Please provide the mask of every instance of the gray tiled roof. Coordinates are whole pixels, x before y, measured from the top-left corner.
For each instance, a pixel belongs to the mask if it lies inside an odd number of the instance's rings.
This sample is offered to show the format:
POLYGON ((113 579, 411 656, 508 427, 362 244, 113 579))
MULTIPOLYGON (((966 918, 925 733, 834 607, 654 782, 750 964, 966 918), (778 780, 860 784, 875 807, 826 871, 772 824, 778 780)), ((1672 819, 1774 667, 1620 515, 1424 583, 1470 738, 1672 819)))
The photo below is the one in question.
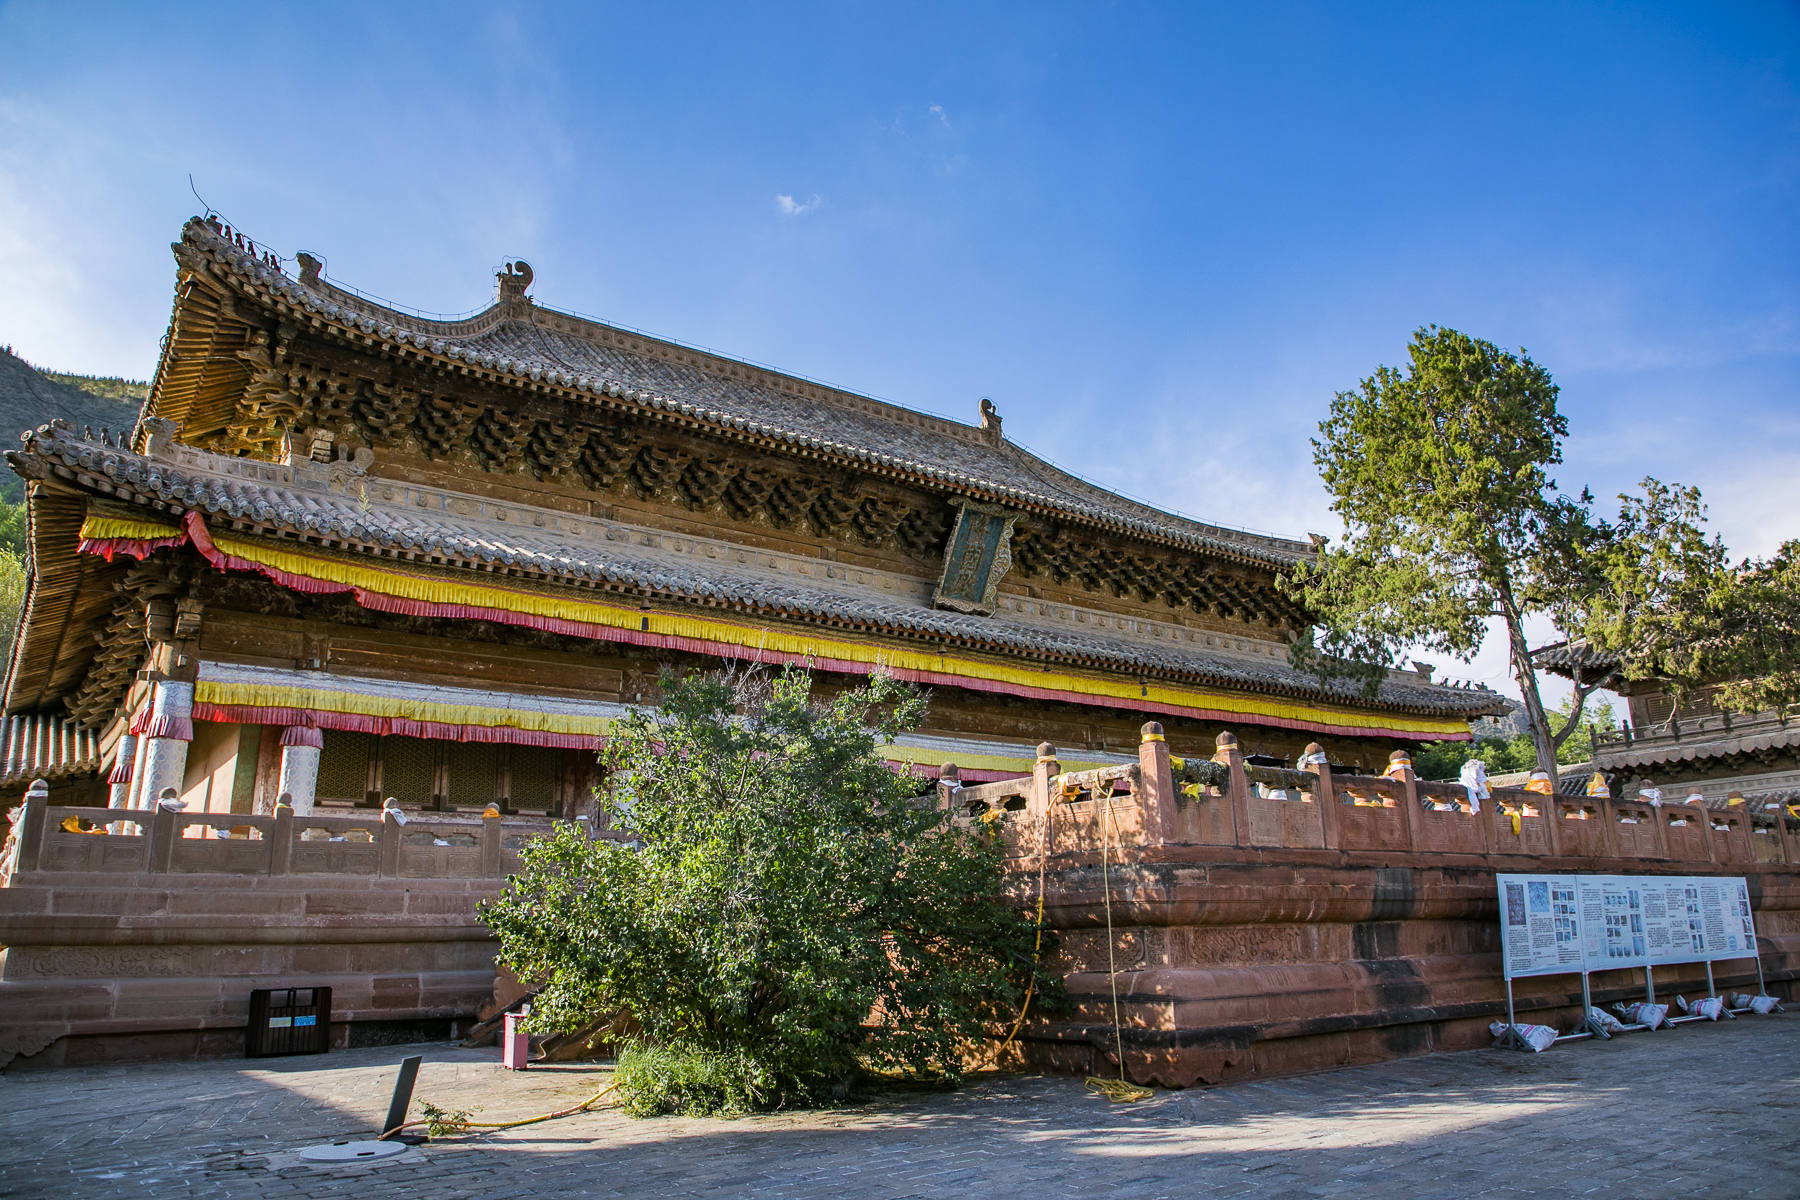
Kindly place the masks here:
POLYGON ((1092 485, 982 430, 530 303, 499 303, 467 320, 442 321, 406 314, 322 281, 313 287, 291 278, 194 217, 183 229, 183 242, 223 267, 237 286, 269 303, 285 304, 429 358, 476 364, 510 382, 548 382, 573 394, 606 394, 655 411, 675 410, 705 426, 751 431, 829 457, 902 471, 953 490, 1064 513, 1133 534, 1282 567, 1311 555, 1308 543, 1235 531, 1171 514, 1092 485))
POLYGON ((744 606, 760 613, 1131 673, 1150 674, 1254 691, 1316 696, 1359 706, 1469 717, 1497 710, 1496 694, 1393 679, 1383 685, 1378 701, 1365 700, 1342 681, 1331 687, 1277 659, 1231 656, 1176 642, 1161 643, 938 610, 894 590, 838 578, 781 574, 695 556, 677 556, 631 544, 606 522, 372 478, 363 497, 346 464, 270 464, 177 446, 155 459, 87 439, 67 430, 46 426, 6 458, 28 478, 59 473, 95 491, 193 509, 211 517, 245 521, 346 542, 431 555, 467 563, 496 563, 556 580, 639 589, 676 601, 712 601, 744 606))

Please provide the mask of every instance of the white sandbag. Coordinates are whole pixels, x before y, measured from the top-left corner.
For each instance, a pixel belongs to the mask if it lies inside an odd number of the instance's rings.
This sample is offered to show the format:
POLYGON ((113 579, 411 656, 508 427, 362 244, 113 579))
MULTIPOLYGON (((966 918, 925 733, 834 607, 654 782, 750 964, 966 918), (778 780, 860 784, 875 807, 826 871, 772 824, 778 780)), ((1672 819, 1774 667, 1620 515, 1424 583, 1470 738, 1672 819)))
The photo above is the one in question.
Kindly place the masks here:
POLYGON ((1726 1010, 1724 998, 1712 997, 1697 1001, 1691 1005, 1683 997, 1677 996, 1677 1005, 1684 1014, 1705 1018, 1716 1022, 1723 1016, 1732 1019, 1736 1019, 1726 1010))
MULTIPOLYGON (((1516 1024, 1512 1026, 1514 1032, 1523 1043, 1534 1052, 1541 1052, 1554 1043, 1558 1035, 1555 1029, 1548 1026, 1532 1024, 1516 1024)), ((1507 1026, 1501 1022, 1490 1023, 1490 1031, 1497 1040, 1505 1036, 1507 1026)))
POLYGON ((1617 1017, 1598 1008, 1589 1007, 1588 1014, 1590 1025, 1610 1034, 1622 1032, 1625 1024, 1617 1017))
POLYGON ((1666 1021, 1668 1006, 1639 1002, 1628 1005, 1618 1004, 1614 1006, 1627 1024, 1642 1025, 1653 1031, 1666 1021))
POLYGON ((1748 994, 1735 994, 1730 997, 1730 1007, 1737 1009, 1748 1009, 1760 1015, 1766 1015, 1774 1012, 1783 1011, 1776 997, 1769 995, 1752 996, 1748 994))

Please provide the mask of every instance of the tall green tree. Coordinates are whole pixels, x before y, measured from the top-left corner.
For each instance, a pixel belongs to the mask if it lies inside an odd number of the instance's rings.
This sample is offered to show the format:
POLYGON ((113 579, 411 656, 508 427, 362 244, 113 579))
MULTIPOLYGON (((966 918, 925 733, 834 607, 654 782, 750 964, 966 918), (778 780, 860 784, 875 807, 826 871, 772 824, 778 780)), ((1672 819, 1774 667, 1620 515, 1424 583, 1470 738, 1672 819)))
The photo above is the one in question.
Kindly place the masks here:
POLYGON ((1542 700, 1525 632, 1526 620, 1543 614, 1567 629, 1584 623, 1588 600, 1599 585, 1594 554, 1608 533, 1590 517, 1591 496, 1561 494, 1549 471, 1561 462, 1568 421, 1557 409, 1558 390, 1548 371, 1530 359, 1454 330, 1429 326, 1414 333, 1405 370, 1382 367, 1353 390, 1337 394, 1313 444, 1315 461, 1347 533, 1295 573, 1286 583, 1320 618, 1320 638, 1295 646, 1294 660, 1322 673, 1356 674, 1370 692, 1402 654, 1420 646, 1467 660, 1479 650, 1492 622, 1499 622, 1531 728, 1538 767, 1555 775, 1557 750, 1579 725, 1580 703, 1599 681, 1577 681, 1576 718, 1553 730, 1542 700))
MULTIPOLYGON (((808 673, 792 669, 772 678, 758 672, 679 679, 665 673, 659 710, 633 714, 612 725, 605 756, 610 781, 600 798, 607 819, 631 841, 591 840, 569 827, 522 850, 523 868, 482 914, 502 944, 500 958, 523 979, 543 987, 534 1013, 547 1028, 574 1028, 612 1010, 628 1010, 660 1053, 689 1056, 712 1098, 626 1095, 635 1112, 794 1103, 831 1093, 862 1069, 955 1079, 962 1050, 1010 1012, 1035 971, 1040 996, 1054 979, 1033 961, 1033 920, 1005 903, 1001 846, 990 828, 957 826, 914 778, 892 771, 877 748, 923 718, 924 699, 884 675, 828 700, 813 700, 808 673)), ((654 1091, 648 1069, 621 1073, 624 1090, 654 1091)))
POLYGON ((1784 716, 1800 705, 1800 541, 1788 540, 1769 559, 1751 558, 1732 564, 1721 539, 1704 537, 1705 512, 1698 489, 1666 486, 1646 479, 1643 497, 1624 496, 1620 519, 1602 561, 1606 584, 1591 607, 1586 633, 1593 644, 1619 656, 1627 679, 1654 679, 1676 695, 1716 684, 1715 703, 1743 713, 1773 710, 1784 716))

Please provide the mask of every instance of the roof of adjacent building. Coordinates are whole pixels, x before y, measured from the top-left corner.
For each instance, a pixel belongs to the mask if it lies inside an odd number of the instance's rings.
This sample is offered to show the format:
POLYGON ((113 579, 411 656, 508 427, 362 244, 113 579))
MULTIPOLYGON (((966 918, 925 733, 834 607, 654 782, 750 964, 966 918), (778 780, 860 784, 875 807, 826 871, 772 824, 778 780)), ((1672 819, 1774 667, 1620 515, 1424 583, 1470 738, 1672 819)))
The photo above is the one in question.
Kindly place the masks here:
MULTIPOLYGON (((928 581, 676 534, 364 475, 353 463, 271 462, 221 455, 178 444, 147 454, 108 445, 61 427, 46 427, 6 456, 17 471, 163 513, 198 512, 219 526, 243 532, 294 536, 331 550, 411 559, 590 588, 630 589, 668 603, 729 603, 764 616, 1107 670, 1199 682, 1242 691, 1312 697, 1358 708, 1461 717, 1500 711, 1500 698, 1492 691, 1443 687, 1409 676, 1390 678, 1370 700, 1346 680, 1323 684, 1315 676, 1292 668, 1273 643, 1236 653, 1195 643, 1205 631, 1107 614, 1109 633, 1071 618, 1082 609, 1038 618, 1007 611, 988 618, 932 608, 928 581), (1118 621, 1137 626, 1136 637, 1116 629, 1118 621)), ((14 672, 43 674, 43 665, 23 660, 14 672)), ((25 658, 44 653, 48 640, 36 637, 25 658)), ((55 620, 34 603, 30 620, 55 620)))
MULTIPOLYGON (((497 383, 552 391, 576 402, 606 397, 653 416, 677 416, 699 428, 737 436, 750 432, 779 449, 915 478, 936 488, 1050 513, 1144 538, 1279 568, 1312 555, 1312 543, 1244 532, 1193 520, 1114 493, 1066 472, 1001 437, 997 418, 989 428, 967 425, 752 364, 504 295, 492 307, 463 320, 435 320, 394 309, 306 272, 295 279, 228 230, 197 217, 187 222, 175 250, 188 266, 215 265, 213 275, 265 307, 304 314, 365 343, 376 343, 403 357, 489 371, 497 383)), ((172 339, 146 414, 184 419, 184 382, 199 379, 168 370, 172 339)))
POLYGON ((1743 718, 1735 723, 1735 728, 1691 731, 1681 738, 1669 733, 1639 733, 1633 740, 1622 744, 1615 742, 1601 748, 1596 756, 1603 768, 1609 770, 1700 762, 1711 759, 1727 759, 1740 755, 1751 755, 1800 747, 1800 723, 1783 722, 1768 713, 1755 718, 1743 718))

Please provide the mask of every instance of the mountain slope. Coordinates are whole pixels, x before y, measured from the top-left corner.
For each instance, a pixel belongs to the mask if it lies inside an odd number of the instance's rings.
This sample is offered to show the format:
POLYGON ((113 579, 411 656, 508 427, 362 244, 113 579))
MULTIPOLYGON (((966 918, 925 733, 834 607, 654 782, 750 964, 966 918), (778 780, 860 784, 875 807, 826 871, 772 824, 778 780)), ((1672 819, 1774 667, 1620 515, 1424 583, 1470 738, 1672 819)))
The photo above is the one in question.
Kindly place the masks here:
MULTIPOLYGON (((124 431, 135 426, 142 400, 130 396, 142 386, 128 381, 69 376, 53 379, 15 355, 6 347, 0 347, 0 446, 15 446, 18 435, 60 417, 68 421, 78 430, 86 426, 124 431)), ((0 499, 17 500, 22 484, 8 472, 0 472, 0 499)))

